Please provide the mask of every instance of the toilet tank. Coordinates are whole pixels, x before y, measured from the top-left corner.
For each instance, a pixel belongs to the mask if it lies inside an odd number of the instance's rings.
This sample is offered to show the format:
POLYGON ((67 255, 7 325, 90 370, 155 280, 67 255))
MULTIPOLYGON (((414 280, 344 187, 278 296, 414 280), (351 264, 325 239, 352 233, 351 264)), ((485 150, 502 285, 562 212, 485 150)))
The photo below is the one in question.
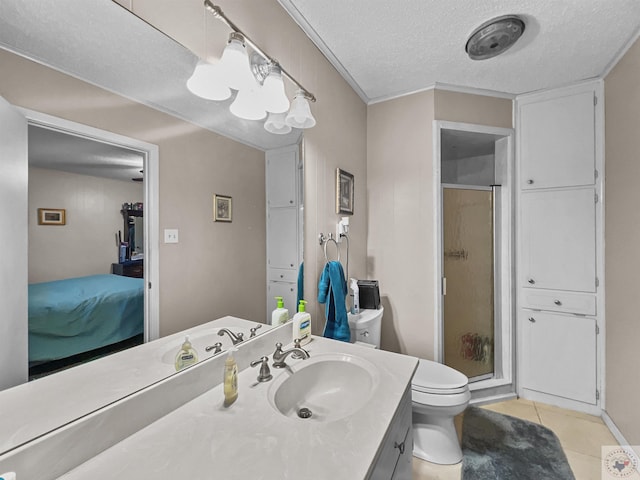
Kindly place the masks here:
POLYGON ((384 310, 382 306, 378 310, 368 309, 361 310, 359 314, 354 314, 348 313, 348 318, 351 336, 350 340, 352 344, 357 341, 369 344, 374 346, 380 349, 381 322, 384 310))

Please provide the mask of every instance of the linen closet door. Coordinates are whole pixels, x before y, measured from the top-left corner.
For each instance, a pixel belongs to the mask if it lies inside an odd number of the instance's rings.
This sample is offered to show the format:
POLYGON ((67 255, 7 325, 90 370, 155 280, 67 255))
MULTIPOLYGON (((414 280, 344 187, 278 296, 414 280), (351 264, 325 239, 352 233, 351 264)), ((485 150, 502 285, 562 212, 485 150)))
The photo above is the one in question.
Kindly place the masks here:
POLYGON ((470 379, 494 374, 494 240, 493 191, 488 189, 443 188, 443 269, 446 287, 443 303, 444 359, 445 364, 462 372, 470 379))

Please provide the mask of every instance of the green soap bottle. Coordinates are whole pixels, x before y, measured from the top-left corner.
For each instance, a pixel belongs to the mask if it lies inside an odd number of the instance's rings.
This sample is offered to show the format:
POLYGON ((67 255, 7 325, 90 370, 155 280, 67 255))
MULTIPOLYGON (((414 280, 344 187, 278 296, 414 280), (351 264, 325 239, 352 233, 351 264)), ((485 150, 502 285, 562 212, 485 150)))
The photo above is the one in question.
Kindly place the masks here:
POLYGON ((293 318, 293 341, 300 339, 300 344, 305 345, 311 341, 311 317, 309 313, 305 311, 305 306, 307 302, 304 300, 300 300, 298 306, 298 311, 293 318))
POLYGON ((284 308, 284 304, 283 297, 278 296, 274 297, 277 301, 277 308, 273 310, 272 314, 271 323, 272 326, 276 326, 281 325, 285 323, 289 320, 289 314, 288 309, 284 308))

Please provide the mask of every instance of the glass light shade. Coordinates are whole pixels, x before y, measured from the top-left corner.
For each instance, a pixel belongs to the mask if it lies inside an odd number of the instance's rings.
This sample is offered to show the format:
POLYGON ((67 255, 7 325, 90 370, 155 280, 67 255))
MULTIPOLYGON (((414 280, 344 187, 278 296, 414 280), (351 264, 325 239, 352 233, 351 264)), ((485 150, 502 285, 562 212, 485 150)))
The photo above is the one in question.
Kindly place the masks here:
POLYGON ((290 103, 285 92, 285 88, 281 73, 277 69, 273 69, 264 80, 262 92, 264 99, 265 108, 268 112, 275 113, 286 113, 290 106, 290 103))
POLYGON ((220 60, 220 65, 224 72, 226 78, 227 86, 235 90, 239 90, 250 87, 256 81, 250 69, 250 64, 246 48, 242 42, 235 38, 231 38, 224 50, 220 60))
POLYGON ((286 134, 292 131, 292 127, 286 124, 286 117, 285 113, 269 113, 268 117, 264 125, 265 130, 271 133, 276 134, 286 134))
POLYGON ((232 103, 229 108, 232 114, 240 118, 248 120, 261 120, 265 118, 267 113, 263 105, 263 100, 260 89, 263 88, 254 81, 254 86, 250 88, 245 88, 239 91, 238 92, 235 99, 232 103))
POLYGON ((291 105, 289 112, 286 117, 286 123, 290 126, 296 128, 304 129, 313 127, 317 123, 311 112, 309 103, 305 97, 304 93, 299 91, 296 95, 291 105))
POLYGON ((231 90, 226 86, 226 82, 219 66, 200 60, 196 66, 192 75, 187 82, 187 87, 193 94, 206 99, 220 101, 225 100, 231 96, 231 90))

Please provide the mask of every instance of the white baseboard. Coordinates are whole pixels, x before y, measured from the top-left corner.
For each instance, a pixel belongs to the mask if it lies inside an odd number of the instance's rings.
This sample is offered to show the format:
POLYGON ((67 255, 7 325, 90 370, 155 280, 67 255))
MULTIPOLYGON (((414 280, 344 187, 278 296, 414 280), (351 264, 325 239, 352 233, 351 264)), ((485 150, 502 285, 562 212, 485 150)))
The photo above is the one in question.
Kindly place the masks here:
POLYGON ((602 410, 602 418, 604 422, 618 442, 628 455, 633 458, 635 465, 640 465, 640 451, 635 450, 627 441, 621 432, 609 416, 606 411, 602 410))
POLYGON ((506 393, 504 394, 499 394, 491 396, 474 399, 472 398, 469 405, 478 406, 505 401, 515 399, 518 397, 515 393, 506 393))

